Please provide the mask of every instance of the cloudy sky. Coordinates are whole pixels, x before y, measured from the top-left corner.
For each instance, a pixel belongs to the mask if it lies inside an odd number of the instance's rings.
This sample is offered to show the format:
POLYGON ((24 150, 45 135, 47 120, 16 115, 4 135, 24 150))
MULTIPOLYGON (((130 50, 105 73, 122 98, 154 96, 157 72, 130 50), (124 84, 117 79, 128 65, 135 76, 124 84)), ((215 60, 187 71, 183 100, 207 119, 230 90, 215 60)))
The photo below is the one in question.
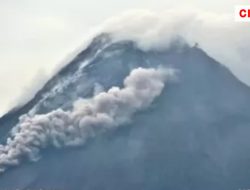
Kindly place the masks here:
POLYGON ((177 1, 171 0, 108 0, 104 1, 94 0, 89 1, 85 0, 45 0, 41 1, 29 0, 12 0, 8 1, 0 0, 0 21, 1 25, 0 38, 0 116, 22 99, 22 101, 29 99, 34 87, 39 88, 48 77, 54 71, 58 64, 60 65, 73 51, 81 46, 86 37, 94 27, 100 25, 105 20, 128 10, 135 9, 145 9, 157 12, 163 11, 169 9, 197 9, 220 14, 234 14, 234 6, 247 3, 243 0, 222 0, 218 1, 190 0, 181 0, 177 1))

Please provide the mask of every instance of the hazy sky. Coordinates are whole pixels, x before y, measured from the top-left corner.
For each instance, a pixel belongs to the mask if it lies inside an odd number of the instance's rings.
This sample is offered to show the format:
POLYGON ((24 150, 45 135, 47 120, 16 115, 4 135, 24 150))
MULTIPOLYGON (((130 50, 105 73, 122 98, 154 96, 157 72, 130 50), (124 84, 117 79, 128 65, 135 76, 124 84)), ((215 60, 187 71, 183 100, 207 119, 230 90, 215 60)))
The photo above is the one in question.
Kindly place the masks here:
POLYGON ((14 105, 16 101, 20 96, 29 98, 30 87, 38 86, 52 71, 55 67, 63 61, 71 52, 79 47, 84 40, 86 35, 93 27, 98 25, 108 18, 112 16, 118 15, 122 12, 133 9, 146 9, 154 11, 163 11, 167 9, 174 8, 178 9, 181 8, 189 9, 193 8, 213 12, 234 14, 234 5, 247 4, 246 0, 212 0, 208 1, 200 0, 181 0, 177 1, 173 0, 109 0, 102 1, 94 0, 89 1, 85 0, 27 0, 0 0, 0 21, 1 25, 0 38, 0 115, 14 105))

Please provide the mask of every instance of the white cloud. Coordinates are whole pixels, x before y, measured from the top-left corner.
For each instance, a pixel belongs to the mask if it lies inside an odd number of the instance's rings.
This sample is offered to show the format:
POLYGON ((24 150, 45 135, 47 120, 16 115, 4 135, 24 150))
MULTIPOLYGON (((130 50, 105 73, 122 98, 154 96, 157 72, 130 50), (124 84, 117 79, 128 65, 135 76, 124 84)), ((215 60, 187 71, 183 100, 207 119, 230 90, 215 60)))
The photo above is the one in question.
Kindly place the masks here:
POLYGON ((160 49, 168 47, 175 37, 180 36, 182 37, 191 45, 199 43, 200 47, 204 50, 211 56, 231 69, 234 74, 242 81, 250 85, 250 79, 249 75, 250 71, 250 63, 249 65, 250 55, 248 52, 250 51, 250 25, 245 23, 238 23, 234 21, 233 14, 221 14, 206 12, 195 10, 186 10, 177 9, 173 10, 169 10, 161 13, 156 13, 151 11, 141 10, 129 11, 117 17, 112 18, 106 21, 99 29, 101 31, 111 32, 116 40, 132 40, 136 41, 139 47, 146 50, 151 49, 160 49))

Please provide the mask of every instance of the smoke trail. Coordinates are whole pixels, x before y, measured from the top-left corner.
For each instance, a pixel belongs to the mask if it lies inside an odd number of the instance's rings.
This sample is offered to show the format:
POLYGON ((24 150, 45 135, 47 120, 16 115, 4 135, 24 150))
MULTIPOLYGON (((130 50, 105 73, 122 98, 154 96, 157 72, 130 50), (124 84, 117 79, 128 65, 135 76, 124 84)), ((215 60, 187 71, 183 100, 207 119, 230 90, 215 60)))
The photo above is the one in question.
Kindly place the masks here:
POLYGON ((27 157, 31 160, 36 161, 39 157, 39 150, 48 146, 53 146, 58 148, 68 146, 77 146, 82 145, 90 138, 107 130, 115 128, 122 124, 126 123, 136 111, 141 110, 149 106, 156 97, 159 96, 164 87, 164 83, 168 77, 173 75, 173 70, 157 69, 150 69, 138 68, 133 70, 130 74, 124 81, 124 87, 120 89, 119 87, 113 87, 106 92, 102 92, 90 99, 80 99, 75 102, 72 111, 63 111, 62 109, 58 109, 46 114, 40 115, 36 115, 32 117, 25 115, 21 117, 19 122, 12 132, 12 136, 7 139, 7 143, 4 145, 0 145, 0 171, 4 172, 8 167, 18 165, 22 159, 27 157))

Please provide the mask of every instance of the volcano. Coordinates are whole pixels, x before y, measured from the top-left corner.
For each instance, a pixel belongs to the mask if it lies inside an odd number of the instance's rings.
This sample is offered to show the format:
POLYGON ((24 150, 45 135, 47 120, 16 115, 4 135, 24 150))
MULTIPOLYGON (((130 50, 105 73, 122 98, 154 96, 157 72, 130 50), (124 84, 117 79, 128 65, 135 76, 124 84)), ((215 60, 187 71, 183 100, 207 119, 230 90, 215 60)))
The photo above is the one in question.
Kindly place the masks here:
MULTIPOLYGON (((107 34, 102 34, 93 39, 89 46, 78 54, 74 59, 51 78, 32 100, 20 107, 15 108, 0 119, 0 137, 1 143, 4 147, 8 137, 15 135, 13 128, 21 122, 24 114, 31 117, 47 114, 59 109, 67 112, 73 109, 75 103, 79 98, 87 100, 99 93, 107 91, 114 86, 122 88, 124 79, 136 68, 170 68, 175 71, 174 76, 147 108, 134 113, 129 122, 122 123, 118 128, 96 135, 88 140, 83 146, 70 146, 57 148, 52 146, 42 146, 37 160, 22 158, 20 162, 9 168, 0 175, 0 189, 46 189, 123 190, 223 190, 233 190, 245 188, 250 188, 250 92, 250 88, 235 77, 226 67, 207 55, 200 47, 185 44, 181 40, 173 42, 168 48, 147 50, 139 49, 135 41, 112 41, 112 37, 107 34)), ((0 159, 4 153, 0 153, 0 159)))

